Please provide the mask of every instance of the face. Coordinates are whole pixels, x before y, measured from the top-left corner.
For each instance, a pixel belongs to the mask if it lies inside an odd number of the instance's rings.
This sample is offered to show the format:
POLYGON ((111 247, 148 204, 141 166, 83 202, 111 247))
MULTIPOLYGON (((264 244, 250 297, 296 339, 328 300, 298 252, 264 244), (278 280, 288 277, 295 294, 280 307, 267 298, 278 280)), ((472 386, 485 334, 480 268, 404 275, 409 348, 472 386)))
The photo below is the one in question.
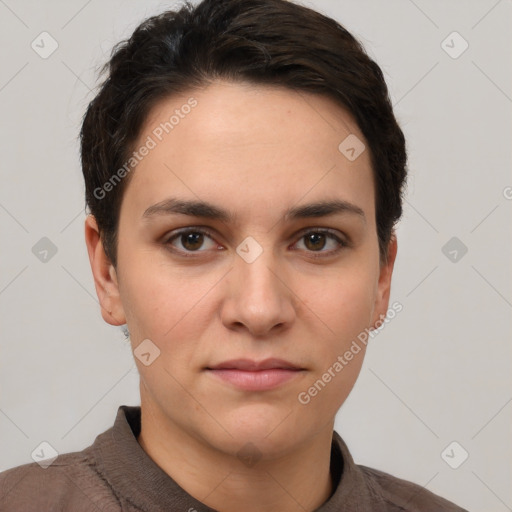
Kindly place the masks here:
MULTIPOLYGON (((386 314, 396 242, 391 243, 389 263, 380 265, 375 216, 375 194, 369 152, 365 150, 355 159, 349 159, 337 148, 350 133, 365 141, 352 116, 329 99, 285 89, 217 81, 206 88, 164 100, 152 108, 134 149, 152 146, 138 164, 125 191, 120 211, 117 269, 101 275, 100 264, 93 264, 97 288, 107 322, 118 325, 127 323, 134 351, 146 339, 146 364, 135 358, 141 377, 141 403, 170 431, 180 431, 224 453, 234 453, 250 441, 267 457, 281 455, 333 425, 335 415, 355 383, 363 361, 364 346, 349 360, 343 357, 359 334, 386 314), (264 365, 250 371, 250 362, 264 365)), ((103 258, 101 243, 94 250, 88 236, 89 252, 103 258)))

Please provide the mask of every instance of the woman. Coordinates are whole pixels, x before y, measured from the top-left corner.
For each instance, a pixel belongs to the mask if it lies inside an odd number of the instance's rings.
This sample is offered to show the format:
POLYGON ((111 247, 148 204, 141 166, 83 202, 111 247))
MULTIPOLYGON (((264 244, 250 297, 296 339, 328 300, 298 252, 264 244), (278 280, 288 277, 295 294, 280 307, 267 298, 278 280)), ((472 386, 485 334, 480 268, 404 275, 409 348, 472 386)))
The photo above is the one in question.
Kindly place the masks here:
POLYGON ((127 41, 118 44, 106 68, 108 76, 85 114, 81 133, 82 162, 89 213, 85 225, 86 243, 103 318, 111 325, 126 326, 140 375, 141 407, 120 406, 114 426, 82 452, 61 455, 45 466, 34 463, 2 473, 3 510, 47 510, 314 511, 454 511, 462 509, 418 486, 373 469, 357 466, 334 426, 335 416, 357 380, 371 329, 377 329, 397 306, 388 304, 397 245, 394 227, 401 215, 406 159, 405 141, 392 110, 382 72, 353 37, 335 21, 309 9, 283 0, 207 0, 145 20, 127 41))

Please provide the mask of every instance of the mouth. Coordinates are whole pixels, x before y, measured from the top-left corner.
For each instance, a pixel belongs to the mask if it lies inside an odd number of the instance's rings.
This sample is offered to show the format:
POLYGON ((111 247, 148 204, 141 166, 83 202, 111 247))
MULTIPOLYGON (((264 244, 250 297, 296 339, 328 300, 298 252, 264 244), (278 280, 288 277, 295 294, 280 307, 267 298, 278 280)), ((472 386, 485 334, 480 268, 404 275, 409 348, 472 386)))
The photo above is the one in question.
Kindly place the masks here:
POLYGON ((248 391, 262 391, 274 389, 304 373, 305 369, 290 362, 280 359, 268 359, 258 362, 247 359, 238 359, 224 362, 204 369, 215 377, 236 387, 248 391))

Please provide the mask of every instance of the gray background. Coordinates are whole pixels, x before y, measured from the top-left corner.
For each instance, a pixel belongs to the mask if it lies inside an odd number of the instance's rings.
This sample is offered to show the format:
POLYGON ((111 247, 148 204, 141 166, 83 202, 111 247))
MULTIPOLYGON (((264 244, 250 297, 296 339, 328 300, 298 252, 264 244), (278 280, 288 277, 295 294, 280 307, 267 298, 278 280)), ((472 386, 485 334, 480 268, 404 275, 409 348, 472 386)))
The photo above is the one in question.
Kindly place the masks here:
MULTIPOLYGON (((510 1, 380 0, 352 1, 316 0, 303 3, 333 16, 355 34, 385 71, 398 118, 408 139, 410 176, 404 216, 398 228, 399 250, 390 300, 402 303, 403 309, 371 343, 360 378, 337 418, 336 428, 347 441, 357 462, 412 480, 472 511, 512 511, 511 358, 511 158, 512 6, 510 1), (464 46, 459 36, 444 39, 456 30, 469 45, 465 53, 453 58, 464 46), (456 469, 449 467, 461 462, 464 449, 470 456, 456 469), (442 249, 453 236, 457 245, 442 249)), ((0 284, 1 346, 0 369, 0 470, 31 461, 31 452, 44 440, 61 452, 81 450, 112 424, 119 404, 139 404, 138 377, 128 344, 119 328, 108 326, 101 318, 83 238, 84 202, 77 138, 81 117, 95 87, 95 69, 107 59, 113 43, 129 35, 143 18, 172 6, 173 2, 93 0, 56 1, 0 0, 1 187, 0 191, 1 265, 0 284), (45 30, 59 43, 56 51, 44 60, 30 45, 45 30), (41 262, 32 249, 43 236, 50 239, 58 251, 41 262)))

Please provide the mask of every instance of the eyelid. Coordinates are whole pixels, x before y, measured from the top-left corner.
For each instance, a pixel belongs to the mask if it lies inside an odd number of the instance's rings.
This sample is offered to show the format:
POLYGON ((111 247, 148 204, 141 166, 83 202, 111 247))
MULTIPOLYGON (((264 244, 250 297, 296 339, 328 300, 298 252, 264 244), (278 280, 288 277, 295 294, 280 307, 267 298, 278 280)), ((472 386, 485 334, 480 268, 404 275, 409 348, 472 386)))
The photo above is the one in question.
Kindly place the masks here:
POLYGON ((341 242, 345 244, 349 244, 348 237, 336 229, 330 228, 310 226, 304 228, 294 235, 300 237, 306 234, 311 233, 320 233, 327 234, 331 235, 336 238, 341 242))
MULTIPOLYGON (((325 234, 340 244, 339 248, 328 251, 305 251, 314 257, 325 257, 336 254, 341 250, 350 246, 350 241, 346 235, 341 236, 339 231, 331 228, 308 226, 294 234, 295 241, 293 245, 297 244, 306 234, 315 233, 325 234)), ((174 230, 171 235, 164 238, 163 245, 168 246, 173 241, 182 235, 190 232, 203 234, 207 236, 217 243, 215 239, 216 235, 208 228, 200 226, 188 226, 174 230)), ((193 251, 184 251, 177 249, 170 249, 175 252, 188 257, 194 257, 195 254, 199 254, 208 251, 203 250, 193 251)))
MULTIPOLYGON (((179 228, 171 232, 170 236, 165 236, 162 243, 166 246, 170 245, 170 243, 182 235, 190 232, 195 233, 200 233, 206 235, 210 238, 217 243, 215 239, 216 235, 210 229, 200 226, 186 226, 188 227, 179 228)), ((196 253, 201 253, 207 251, 190 251, 174 250, 183 255, 192 256, 196 253)))
POLYGON ((351 246, 350 241, 346 235, 342 234, 340 237, 340 231, 330 228, 326 228, 310 226, 295 234, 295 237, 299 237, 293 245, 299 242, 306 234, 313 233, 325 234, 336 241, 339 245, 339 247, 333 250, 327 251, 306 251, 308 257, 319 258, 332 256, 338 254, 342 250, 351 246))

